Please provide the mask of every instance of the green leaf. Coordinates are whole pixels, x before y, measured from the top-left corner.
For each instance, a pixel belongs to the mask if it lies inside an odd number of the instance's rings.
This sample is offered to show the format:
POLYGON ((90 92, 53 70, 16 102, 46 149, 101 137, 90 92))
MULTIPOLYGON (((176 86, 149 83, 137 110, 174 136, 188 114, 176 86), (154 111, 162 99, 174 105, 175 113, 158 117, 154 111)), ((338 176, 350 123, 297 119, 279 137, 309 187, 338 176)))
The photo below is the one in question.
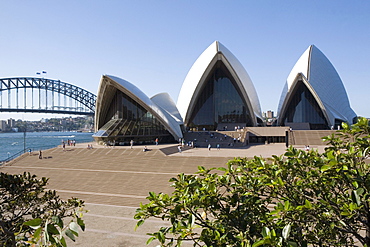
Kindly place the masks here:
POLYGON ((287 211, 289 210, 290 206, 290 202, 289 201, 285 201, 284 204, 284 210, 287 211))
POLYGON ((353 190, 352 193, 352 199, 359 207, 361 203, 361 201, 359 195, 358 195, 356 190, 353 190))
POLYGON ((283 229, 282 234, 282 235, 285 240, 287 240, 289 236, 291 229, 291 224, 286 225, 283 229))
POLYGON ((350 203, 349 205, 349 209, 352 211, 357 209, 358 207, 356 203, 350 203))
POLYGON ((321 172, 324 172, 330 169, 331 169, 332 166, 330 165, 323 165, 320 169, 321 172))
POLYGON ((64 226, 63 227, 63 222, 61 218, 58 216, 52 216, 51 221, 57 225, 62 229, 64 226))
POLYGON ((159 231, 157 235, 157 238, 159 242, 163 244, 165 241, 165 237, 162 231, 159 231))
MULTIPOLYGON (((297 243, 292 241, 288 241, 288 243, 289 247, 298 247, 298 244, 297 243)), ((303 244, 302 246, 304 246, 303 244)))
POLYGON ((305 207, 308 209, 312 209, 312 206, 310 202, 306 199, 305 202, 305 207))
POLYGON ((34 229, 38 229, 41 225, 42 221, 42 219, 38 218, 34 219, 33 219, 24 223, 24 225, 26 225, 34 229))
POLYGON ((220 168, 217 168, 217 170, 224 171, 224 172, 228 171, 227 168, 222 167, 218 167, 220 168))
POLYGON ((66 236, 67 236, 73 241, 75 241, 75 236, 71 230, 70 229, 66 229, 65 232, 66 236))
POLYGON ((270 237, 270 232, 269 228, 265 227, 263 227, 262 231, 262 235, 264 238, 269 237, 270 237))
POLYGON ((38 228, 37 229, 34 233, 33 236, 34 239, 39 239, 39 237, 40 237, 42 232, 42 228, 40 227, 38 228))
POLYGON ((339 219, 339 223, 346 227, 347 225, 344 221, 340 220, 339 219))
POLYGON ((82 230, 83 232, 85 229, 85 225, 84 221, 80 218, 78 216, 77 221, 77 223, 80 227, 82 230))
POLYGON ((217 240, 221 239, 220 238, 220 232, 216 230, 214 232, 214 238, 217 240))
POLYGON ((47 228, 47 232, 49 235, 49 233, 54 235, 59 234, 60 234, 59 230, 52 224, 48 224, 46 230, 47 228))
POLYGON ((352 185, 356 188, 358 188, 359 185, 358 184, 356 181, 352 181, 352 185))
POLYGON ((198 171, 201 172, 205 171, 205 167, 203 166, 198 166, 198 171))
POLYGON ((149 245, 152 241, 156 239, 155 237, 151 237, 147 240, 146 245, 149 245))
POLYGON ((355 191, 357 191, 357 193, 359 196, 363 194, 365 191, 363 188, 359 188, 355 191))
POLYGON ((257 242, 256 242, 251 246, 253 247, 257 247, 263 245, 265 242, 265 240, 261 240, 257 242))
POLYGON ((142 219, 138 221, 135 227, 135 232, 137 229, 137 228, 141 226, 144 222, 144 220, 142 219))
POLYGON ((66 241, 64 237, 63 236, 60 240, 60 244, 61 243, 63 247, 67 247, 66 241))
POLYGON ((78 236, 78 231, 79 227, 77 223, 75 222, 70 222, 69 227, 69 228, 74 234, 74 235, 78 236))
POLYGON ((189 215, 188 223, 192 228, 195 222, 195 216, 192 214, 189 215))

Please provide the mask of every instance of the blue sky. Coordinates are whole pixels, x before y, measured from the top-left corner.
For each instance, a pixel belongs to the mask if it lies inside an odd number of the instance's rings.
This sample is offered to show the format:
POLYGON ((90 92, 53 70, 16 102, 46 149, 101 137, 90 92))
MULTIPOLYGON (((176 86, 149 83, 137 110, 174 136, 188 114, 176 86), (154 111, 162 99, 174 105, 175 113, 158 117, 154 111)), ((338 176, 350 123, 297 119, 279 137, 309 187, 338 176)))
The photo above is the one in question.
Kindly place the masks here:
MULTIPOLYGON (((0 4, 1 17, 0 28, 0 77, 27 76, 35 76, 36 71, 47 71, 47 78, 57 79, 77 85, 96 94, 101 75, 106 74, 118 76, 134 84, 150 97, 160 92, 168 92, 175 102, 187 73, 197 58, 213 41, 218 40, 236 56, 245 68, 252 79, 260 100, 262 111, 272 110, 276 112, 281 91, 288 75, 297 60, 310 44, 314 44, 328 57, 340 75, 347 91, 353 109, 358 115, 370 117, 370 108, 367 104, 370 87, 370 1, 324 1, 278 1, 274 0, 264 1, 194 1, 128 1, 122 0, 92 1, 82 0, 46 1, 36 0, 32 1, 2 0, 0 4)), ((59 115, 17 114, 0 113, 0 119, 11 117, 37 120, 43 117, 53 117, 59 115)))

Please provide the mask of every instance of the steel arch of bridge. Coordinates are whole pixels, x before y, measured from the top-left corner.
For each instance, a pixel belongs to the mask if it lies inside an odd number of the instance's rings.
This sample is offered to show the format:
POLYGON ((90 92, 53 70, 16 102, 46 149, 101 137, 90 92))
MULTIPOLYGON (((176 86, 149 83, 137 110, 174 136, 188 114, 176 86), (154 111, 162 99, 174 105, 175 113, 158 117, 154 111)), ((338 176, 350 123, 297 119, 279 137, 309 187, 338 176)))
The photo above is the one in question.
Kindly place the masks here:
POLYGON ((0 78, 0 112, 26 112, 51 113, 81 115, 93 115, 95 112, 96 95, 79 87, 62 81, 43 78, 25 77, 15 77, 13 78, 0 78), (6 98, 7 102, 7 107, 3 107, 3 98, 6 98), (34 107, 34 98, 38 99, 38 107, 34 107), (31 96, 31 107, 26 106, 30 104, 27 97, 31 96), (64 104, 60 104, 61 98, 61 94, 64 98, 64 104), (66 104, 66 97, 68 97, 70 101, 70 105, 68 107, 68 101, 66 104), (58 102, 56 103, 55 93, 57 94, 58 102), (23 108, 21 108, 19 102, 23 103, 23 108), (15 90, 15 100, 12 96, 15 90), (71 106, 73 100, 76 106, 71 106), (3 95, 7 90, 8 94, 3 95), (23 96, 23 100, 19 98, 23 96))

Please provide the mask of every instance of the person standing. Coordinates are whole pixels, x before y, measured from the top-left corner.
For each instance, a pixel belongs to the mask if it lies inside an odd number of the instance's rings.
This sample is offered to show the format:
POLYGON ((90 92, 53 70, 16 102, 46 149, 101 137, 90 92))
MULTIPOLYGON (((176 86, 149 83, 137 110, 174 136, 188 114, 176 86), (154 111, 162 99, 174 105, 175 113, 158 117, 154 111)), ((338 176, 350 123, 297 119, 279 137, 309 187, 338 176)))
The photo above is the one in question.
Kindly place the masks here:
POLYGON ((211 148, 211 144, 208 144, 208 149, 210 152, 211 148))
POLYGON ((155 139, 155 144, 158 145, 158 138, 155 139))
POLYGON ((42 159, 42 152, 40 148, 39 153, 39 159, 42 159))
POLYGON ((133 149, 133 147, 134 141, 132 139, 130 142, 130 148, 133 149))

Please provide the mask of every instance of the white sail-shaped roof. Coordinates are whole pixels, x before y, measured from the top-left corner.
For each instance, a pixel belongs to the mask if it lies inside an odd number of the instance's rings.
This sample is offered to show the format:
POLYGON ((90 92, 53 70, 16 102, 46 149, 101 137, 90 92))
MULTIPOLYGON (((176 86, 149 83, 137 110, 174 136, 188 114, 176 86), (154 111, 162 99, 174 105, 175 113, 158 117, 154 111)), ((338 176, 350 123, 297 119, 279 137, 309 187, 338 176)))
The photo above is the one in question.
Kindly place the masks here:
POLYGON ((176 106, 176 105, 168 93, 160 93, 150 98, 154 103, 155 103, 162 108, 164 112, 166 112, 171 115, 171 117, 175 119, 179 124, 183 124, 181 115, 180 114, 176 106))
POLYGON ((253 120, 255 125, 257 125, 256 117, 262 119, 260 104, 253 84, 247 72, 238 60, 227 48, 217 41, 215 41, 202 53, 192 66, 185 79, 180 92, 177 103, 177 107, 185 123, 187 122, 191 113, 189 112, 197 97, 204 83, 206 83, 206 79, 216 62, 221 60, 223 62, 234 78, 237 84, 238 88, 241 92, 248 106, 250 112, 254 114, 253 120))
POLYGON ((325 55, 315 46, 311 45, 302 55, 292 69, 288 77, 280 98, 278 109, 278 113, 279 117, 282 117, 283 112, 287 106, 286 105, 291 97, 293 97, 292 90, 297 82, 298 82, 297 77, 299 75, 303 77, 309 89, 313 94, 328 119, 327 120, 330 125, 334 125, 335 119, 337 119, 351 123, 356 116, 356 114, 351 108, 347 94, 341 79, 334 67, 325 55))
MULTIPOLYGON (((134 85, 127 81, 118 77, 113 76, 109 75, 103 75, 100 82, 96 104, 95 125, 95 129, 97 130, 105 123, 102 123, 101 114, 105 111, 107 111, 106 107, 108 107, 109 102, 109 98, 111 98, 113 93, 112 88, 119 90, 127 95, 147 110, 157 118, 167 129, 170 133, 174 136, 175 140, 182 138, 182 132, 180 126, 181 120, 173 118, 170 113, 165 111, 166 110, 159 106, 144 93, 134 85)), ((168 102, 169 107, 175 103, 168 102)), ((162 97, 162 101, 166 98, 162 97)), ((165 105, 163 101, 162 103, 165 105)))

